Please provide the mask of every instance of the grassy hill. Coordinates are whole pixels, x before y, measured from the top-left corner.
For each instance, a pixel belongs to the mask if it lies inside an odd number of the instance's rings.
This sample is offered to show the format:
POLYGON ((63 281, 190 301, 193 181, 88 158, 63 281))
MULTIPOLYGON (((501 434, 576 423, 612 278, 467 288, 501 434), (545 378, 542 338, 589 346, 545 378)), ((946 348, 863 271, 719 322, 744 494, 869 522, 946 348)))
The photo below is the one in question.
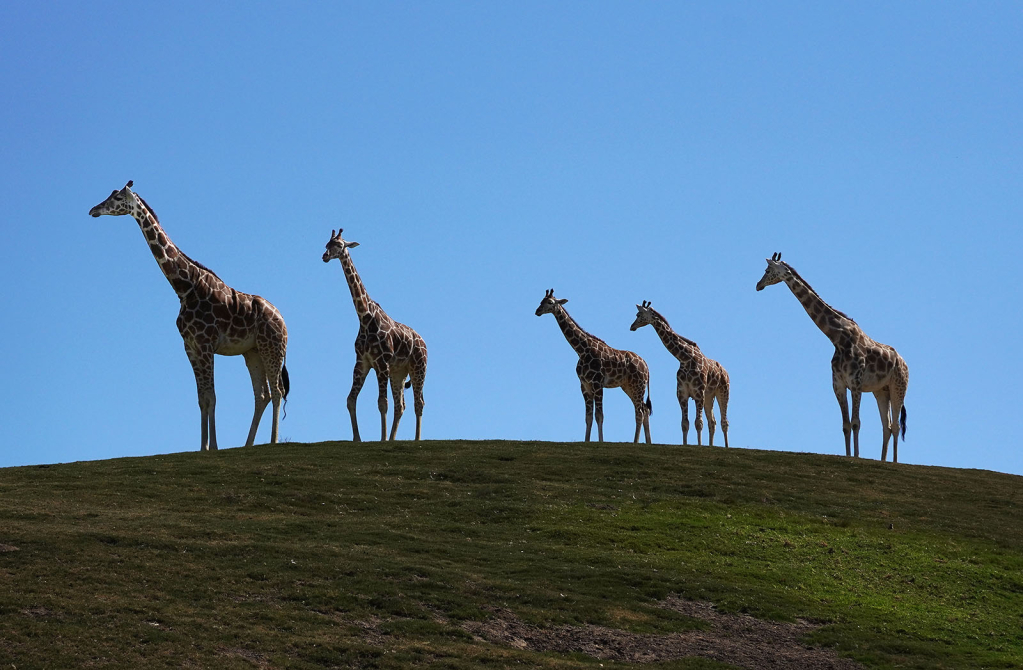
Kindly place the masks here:
POLYGON ((508 442, 400 442, 295 444, 0 470, 0 667, 410 667, 611 667, 628 660, 651 660, 653 667, 855 667, 1004 668, 1023 666, 1023 478, 989 472, 901 465, 825 456, 717 448, 508 442), (784 654, 810 652, 801 643, 825 648, 800 662, 784 654))

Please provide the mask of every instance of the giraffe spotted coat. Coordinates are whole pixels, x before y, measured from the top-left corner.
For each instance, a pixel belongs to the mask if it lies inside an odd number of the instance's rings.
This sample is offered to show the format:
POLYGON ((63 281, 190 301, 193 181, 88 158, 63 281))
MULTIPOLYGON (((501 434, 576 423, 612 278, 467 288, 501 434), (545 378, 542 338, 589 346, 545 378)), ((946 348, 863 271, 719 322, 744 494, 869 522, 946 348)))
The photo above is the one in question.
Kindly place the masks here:
POLYGON ((682 414, 683 444, 688 444, 688 430, 690 425, 688 417, 688 399, 693 398, 696 409, 695 424, 697 433, 698 445, 702 444, 703 413, 707 417, 710 447, 713 443, 716 422, 713 413, 713 406, 716 399, 720 410, 722 430, 726 447, 728 447, 728 429, 727 408, 729 396, 729 377, 723 366, 718 362, 705 356, 695 342, 676 333, 661 314, 650 307, 649 301, 637 306, 637 317, 630 328, 633 332, 644 325, 651 325, 668 351, 680 362, 677 374, 677 395, 682 414))
POLYGON ((176 323, 195 376, 201 416, 201 450, 217 450, 215 416, 214 355, 243 356, 250 374, 256 406, 245 446, 253 444, 260 419, 267 405, 272 402, 271 444, 278 441, 280 403, 289 392, 289 381, 285 361, 288 335, 283 317, 270 302, 259 296, 240 292, 228 286, 211 270, 190 258, 172 242, 160 224, 156 214, 142 198, 133 192, 131 180, 123 189, 113 191, 107 199, 89 211, 92 217, 130 215, 136 219, 154 257, 179 299, 180 308, 176 323))
POLYGON ((812 320, 834 345, 835 351, 832 360, 833 388, 842 413, 846 455, 859 457, 858 435, 860 426, 859 410, 862 392, 874 393, 879 410, 883 432, 881 460, 886 460, 889 438, 892 438, 893 462, 897 462, 897 449, 900 424, 903 439, 906 431, 906 412, 904 401, 908 386, 908 366, 892 346, 873 341, 850 317, 827 304, 808 283, 787 263, 782 261, 780 252, 767 259, 767 270, 756 286, 757 291, 774 284, 785 282, 812 320), (852 411, 850 416, 847 390, 852 400, 852 411), (853 439, 853 450, 850 449, 850 434, 853 439))
POLYGON ((356 410, 357 399, 370 369, 375 370, 379 388, 378 405, 381 415, 381 441, 387 439, 386 424, 387 402, 386 391, 389 380, 395 405, 390 439, 394 441, 405 404, 403 391, 406 386, 412 386, 416 419, 415 440, 421 439, 422 416, 425 403, 423 393, 427 362, 427 349, 423 338, 413 329, 392 319, 377 302, 370 298, 347 249, 359 246, 358 242, 344 240, 340 229, 336 234, 332 231, 322 258, 325 264, 336 257, 341 263, 360 324, 355 343, 356 360, 353 372, 353 385, 347 401, 352 427, 354 441, 360 441, 356 410), (411 380, 404 386, 407 377, 411 380))
POLYGON ((579 378, 586 408, 586 424, 585 441, 590 441, 592 422, 596 416, 599 441, 603 441, 602 425, 603 421, 603 389, 620 387, 634 403, 636 425, 634 443, 639 441, 641 426, 644 430, 646 443, 651 443, 649 423, 651 408, 649 397, 649 372, 646 362, 635 352, 614 349, 598 338, 586 332, 573 320, 563 306, 568 301, 556 299, 551 288, 534 313, 538 316, 549 313, 553 314, 566 339, 579 356, 576 371, 579 378), (644 393, 648 397, 644 404, 644 393))

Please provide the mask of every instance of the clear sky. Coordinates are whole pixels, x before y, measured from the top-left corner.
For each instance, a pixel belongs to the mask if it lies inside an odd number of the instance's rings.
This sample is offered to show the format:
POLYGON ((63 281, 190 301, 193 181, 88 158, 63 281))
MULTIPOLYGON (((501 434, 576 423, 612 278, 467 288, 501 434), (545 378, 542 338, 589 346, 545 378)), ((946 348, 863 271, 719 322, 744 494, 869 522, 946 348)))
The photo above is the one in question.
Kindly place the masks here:
MULTIPOLYGON (((579 440, 585 428, 574 355, 551 317, 533 316, 546 288, 554 287, 580 325, 614 346, 638 352, 651 365, 654 442, 681 443, 674 361, 650 328, 629 332, 637 302, 647 300, 731 373, 730 438, 732 446, 844 454, 839 410, 830 385, 831 346, 783 284, 755 292, 766 258, 778 250, 830 304, 852 316, 873 339, 895 346, 909 364, 908 441, 899 447, 902 462, 1023 472, 1020 258, 1023 193, 1023 9, 1018 2, 803 2, 44 3, 0 2, 0 161, 3 384, 1 466, 197 450, 200 424, 193 378, 174 324, 179 304, 130 217, 89 219, 88 210, 131 178, 178 246, 238 289, 269 298, 288 321, 292 392, 280 433, 291 441, 351 439, 347 409, 357 322, 340 265, 319 260, 332 227, 362 244, 351 252, 371 295, 395 318, 417 329, 429 346, 424 438, 579 440)), ((252 412, 251 385, 242 358, 217 358, 217 428, 221 447, 243 444, 252 412)), ((605 392, 605 437, 632 439, 632 406, 619 390, 605 392)), ((879 458, 881 434, 876 404, 866 395, 862 408, 861 453, 879 458)), ((359 401, 363 436, 377 430, 375 384, 370 379, 359 401)), ((410 410, 398 436, 414 434, 410 410)), ((269 412, 258 439, 269 440, 269 412)))

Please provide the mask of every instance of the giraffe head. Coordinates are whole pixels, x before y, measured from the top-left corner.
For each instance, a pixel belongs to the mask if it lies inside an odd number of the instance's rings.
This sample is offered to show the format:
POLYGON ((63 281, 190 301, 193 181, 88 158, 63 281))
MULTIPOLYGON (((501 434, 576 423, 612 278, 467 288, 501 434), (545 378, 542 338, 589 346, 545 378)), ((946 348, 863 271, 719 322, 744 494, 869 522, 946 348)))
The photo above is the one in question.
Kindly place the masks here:
POLYGON ((790 270, 787 264, 781 261, 781 253, 774 253, 770 259, 766 259, 768 265, 764 275, 756 286, 756 290, 759 291, 768 286, 784 281, 785 277, 789 274, 790 270))
POLYGON ((341 258, 348 248, 353 248, 359 246, 358 242, 343 240, 342 235, 343 229, 339 229, 336 233, 332 230, 331 237, 326 245, 326 249, 322 257, 323 262, 327 263, 332 259, 337 258, 341 258))
POLYGON ((114 190, 108 198, 101 203, 92 208, 89 213, 91 217, 98 217, 102 215, 107 215, 118 216, 132 213, 133 209, 136 205, 135 201, 135 197, 131 189, 134 181, 128 181, 124 188, 120 190, 114 190))
POLYGON ((568 299, 556 299, 554 296, 554 289, 549 289, 545 294, 545 296, 534 313, 538 316, 548 313, 554 313, 558 307, 568 302, 568 299))
POLYGON ((658 315, 651 307, 651 303, 648 301, 643 301, 641 305, 636 305, 637 309, 637 316, 630 328, 632 332, 643 326, 654 323, 658 315))

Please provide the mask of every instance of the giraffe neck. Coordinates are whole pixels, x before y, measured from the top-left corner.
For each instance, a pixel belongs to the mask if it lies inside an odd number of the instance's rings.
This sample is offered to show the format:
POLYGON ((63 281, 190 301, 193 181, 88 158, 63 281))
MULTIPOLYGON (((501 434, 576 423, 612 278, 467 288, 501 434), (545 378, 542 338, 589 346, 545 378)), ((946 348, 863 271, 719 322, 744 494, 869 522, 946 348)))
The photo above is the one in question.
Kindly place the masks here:
POLYGON ((680 361, 687 361, 702 357, 702 353, 696 343, 676 333, 663 318, 655 318, 651 323, 667 350, 680 361))
POLYGON ((591 352, 595 349, 595 345, 599 340, 581 328, 568 313, 563 306, 559 306, 553 312, 558 324, 571 347, 580 355, 591 352))
POLYGON ((207 273, 214 276, 212 272, 189 258, 173 243, 160 224, 154 212, 137 194, 133 194, 136 206, 132 209, 132 215, 137 221, 150 249, 160 268, 179 297, 182 298, 194 289, 200 276, 207 273))
POLYGON ((820 330, 837 346, 846 334, 857 326, 848 316, 827 304, 800 276, 791 270, 785 277, 785 281, 793 294, 802 305, 807 313, 820 330))
POLYGON ((369 297, 365 287, 354 265, 347 249, 345 249, 339 257, 353 301, 354 307, 360 319, 370 314, 370 306, 372 302, 369 297))

